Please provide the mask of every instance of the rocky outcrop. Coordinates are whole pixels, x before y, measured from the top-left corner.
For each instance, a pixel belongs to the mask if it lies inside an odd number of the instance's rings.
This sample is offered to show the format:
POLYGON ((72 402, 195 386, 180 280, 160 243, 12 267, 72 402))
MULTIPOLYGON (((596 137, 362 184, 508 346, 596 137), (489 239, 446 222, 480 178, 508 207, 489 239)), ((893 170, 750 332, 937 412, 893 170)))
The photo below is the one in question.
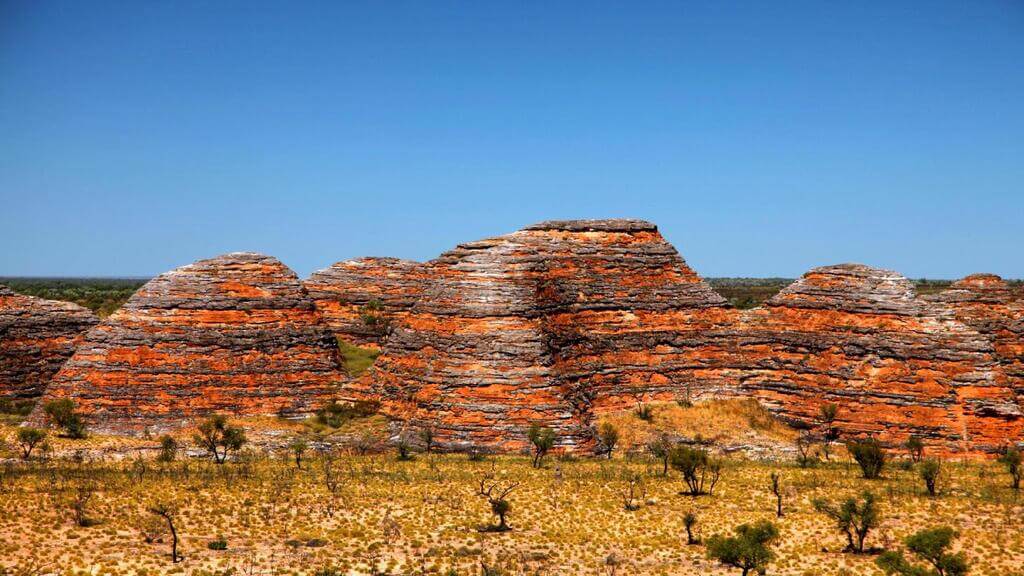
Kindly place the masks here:
POLYGON ((837 427, 847 435, 872 435, 893 446, 915 434, 942 451, 992 451, 1020 433, 1023 413, 999 371, 991 338, 957 320, 949 307, 916 298, 911 282, 896 273, 854 264, 815 268, 758 309, 743 314, 739 346, 744 365, 738 386, 784 417, 806 424, 815 424, 821 405, 834 402, 839 408, 837 427))
MULTIPOLYGON (((134 432, 172 428, 190 424, 197 418, 215 411, 235 416, 307 413, 333 394, 342 377, 337 368, 337 347, 333 335, 320 321, 314 305, 294 273, 274 258, 250 253, 233 253, 202 261, 165 273, 147 283, 119 310, 90 331, 50 385, 43 399, 72 397, 92 429, 113 432, 134 432)), ((38 406, 32 417, 37 423, 42 419, 38 406)))
POLYGON ((17 294, 5 286, 0 286, 0 399, 17 400, 29 400, 40 396, 52 377, 72 354, 83 333, 100 321, 90 310, 75 304, 50 300, 17 294))
POLYGON ((949 289, 930 298, 951 307, 959 321, 979 332, 992 342, 996 359, 1007 382, 1015 390, 1019 404, 1024 405, 1024 293, 1014 291, 1001 277, 991 274, 976 274, 955 282, 949 289))
POLYGON ((421 298, 392 332, 377 365, 349 391, 356 397, 380 398, 387 413, 412 426, 432 426, 440 440, 453 445, 482 444, 512 449, 523 446, 527 427, 534 423, 556 428, 562 445, 575 446, 590 443, 592 420, 600 413, 648 401, 694 396, 722 388, 725 382, 718 371, 729 365, 727 343, 735 312, 692 271, 649 222, 630 220, 544 222, 505 236, 464 244, 425 265, 424 272, 429 279, 421 298))
POLYGON ((326 269, 317 272, 304 281, 304 285, 315 303, 324 321, 339 339, 357 346, 378 348, 382 345, 391 326, 405 317, 422 293, 426 280, 421 263, 394 258, 360 258, 337 263, 326 269))

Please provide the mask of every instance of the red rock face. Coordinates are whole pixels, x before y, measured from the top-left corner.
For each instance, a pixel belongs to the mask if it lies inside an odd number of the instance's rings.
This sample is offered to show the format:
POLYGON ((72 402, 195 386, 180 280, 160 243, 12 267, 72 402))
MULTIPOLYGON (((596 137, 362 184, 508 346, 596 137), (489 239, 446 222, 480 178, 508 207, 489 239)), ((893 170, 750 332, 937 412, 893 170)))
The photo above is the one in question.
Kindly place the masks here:
POLYGON ((836 403, 839 407, 838 427, 848 435, 872 435, 893 446, 914 434, 943 451, 994 451, 1009 438, 1020 435, 1022 414, 1011 390, 1000 376, 991 339, 955 319, 949 308, 915 297, 912 283, 894 272, 849 264, 815 269, 770 300, 764 307, 743 314, 740 349, 746 365, 740 376, 740 388, 789 419, 813 424, 823 403, 836 403))
MULTIPOLYGON (((190 424, 197 418, 215 412, 238 416, 306 413, 331 396, 342 377, 337 368, 337 347, 331 332, 319 322, 315 307, 293 272, 274 258, 248 253, 235 253, 197 262, 164 274, 145 284, 121 309, 93 329, 51 383, 43 399, 72 397, 93 430, 116 432, 166 429, 190 424)), ((42 419, 38 406, 31 419, 38 422, 42 419)))
POLYGON ((49 300, 17 294, 5 286, 0 286, 0 399, 32 399, 40 396, 52 377, 72 354, 83 333, 100 321, 89 309, 71 303, 49 300))
POLYGON ((650 223, 630 220, 547 222, 505 236, 464 244, 425 265, 429 283, 422 297, 395 329, 374 369, 350 390, 354 395, 381 398, 388 413, 414 426, 433 425, 442 441, 452 444, 486 444, 514 450, 525 443, 525 429, 533 422, 557 429, 562 445, 573 446, 589 443, 593 416, 642 401, 680 397, 689 383, 694 395, 723 386, 723 379, 715 373, 726 357, 722 341, 733 313, 722 298, 699 279, 650 223))
POLYGON ((390 326, 404 318, 421 294, 426 281, 421 263, 393 258, 362 258, 337 263, 326 269, 316 272, 303 283, 314 301, 324 321, 339 338, 353 345, 378 348, 382 345, 390 326))
POLYGON ((965 278, 955 283, 947 290, 931 298, 952 308, 957 319, 987 337, 993 344, 995 356, 1009 385, 1014 388, 1019 403, 1024 406, 1024 294, 1012 291, 999 276, 988 274, 976 274, 965 278))

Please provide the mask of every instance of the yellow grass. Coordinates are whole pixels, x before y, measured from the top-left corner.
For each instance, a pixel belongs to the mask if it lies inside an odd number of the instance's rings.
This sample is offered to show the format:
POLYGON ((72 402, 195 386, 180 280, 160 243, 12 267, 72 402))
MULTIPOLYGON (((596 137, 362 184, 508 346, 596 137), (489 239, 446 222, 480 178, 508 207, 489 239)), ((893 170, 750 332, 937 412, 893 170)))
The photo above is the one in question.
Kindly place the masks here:
MULTIPOLYGON (((730 459, 715 495, 696 498, 681 495, 682 483, 675 473, 662 478, 659 464, 646 458, 547 460, 545 468, 536 470, 522 457, 503 457, 475 463, 460 455, 420 455, 412 462, 396 462, 393 455, 341 456, 333 465, 341 484, 333 495, 326 486, 322 460, 310 456, 301 470, 278 455, 271 459, 256 453, 222 467, 197 459, 162 466, 152 461, 14 463, 0 480, 0 566, 10 569, 43 565, 52 574, 310 574, 329 565, 344 574, 388 573, 393 574, 479 574, 481 563, 507 565, 510 574, 609 574, 608 556, 622 559, 615 574, 738 574, 705 559, 703 546, 686 546, 681 516, 690 509, 698 514, 702 536, 729 531, 741 523, 772 518, 782 533, 769 574, 808 575, 880 574, 871 557, 840 553, 844 538, 810 504, 812 497, 843 497, 870 488, 881 497, 884 524, 869 537, 869 545, 892 548, 916 529, 947 523, 962 532, 958 542, 972 563, 972 575, 1020 574, 1024 561, 1023 507, 996 463, 947 463, 948 477, 942 497, 929 499, 914 472, 891 467, 881 481, 862 481, 849 461, 811 469, 730 459), (484 473, 519 486, 509 495, 511 533, 483 533, 478 529, 491 521, 489 507, 475 492, 484 473), (169 541, 146 508, 158 500, 179 505, 178 525, 185 562, 175 565, 169 561, 169 541), (98 490, 87 509, 101 524, 83 529, 72 522, 67 500, 78 483, 93 482, 98 490), (625 511, 622 496, 628 475, 641 473, 646 493, 640 510, 625 511), (782 474, 787 514, 776 520, 768 477, 773 470, 782 474), (222 534, 229 544, 226 551, 208 550, 207 544, 222 534), (155 530, 162 542, 145 543, 141 529, 155 530)), ((690 417, 718 407, 679 409, 663 406, 660 418, 690 417)), ((708 424, 701 433, 711 436, 718 424, 708 424)))

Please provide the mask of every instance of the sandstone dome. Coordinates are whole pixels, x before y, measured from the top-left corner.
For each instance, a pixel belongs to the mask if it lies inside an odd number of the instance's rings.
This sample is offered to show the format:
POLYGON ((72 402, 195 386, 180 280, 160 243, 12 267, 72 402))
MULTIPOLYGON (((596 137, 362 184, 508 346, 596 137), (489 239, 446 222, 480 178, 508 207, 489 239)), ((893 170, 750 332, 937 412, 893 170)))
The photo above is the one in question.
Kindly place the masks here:
POLYGON ((89 309, 72 303, 50 300, 18 294, 6 286, 0 285, 0 399, 15 399, 30 400, 42 394, 45 387, 73 352, 83 333, 100 321, 89 309))
POLYGON ((850 435, 871 435, 895 446, 915 434, 928 443, 950 452, 967 449, 994 451, 1019 429, 1022 414, 1012 392, 1000 377, 991 339, 956 319, 948 307, 917 297, 910 281, 896 273, 857 264, 816 267, 767 302, 764 307, 744 313, 741 347, 745 362, 741 388, 791 420, 813 425, 822 404, 833 403, 839 405, 839 428, 850 435))
POLYGON ((440 440, 453 446, 475 444, 514 449, 525 444, 525 429, 534 422, 557 429, 562 445, 574 446, 588 443, 595 415, 634 404, 638 400, 669 400, 683 394, 685 380, 697 391, 722 386, 713 370, 721 361, 720 352, 731 312, 724 299, 700 279, 651 223, 639 220, 577 220, 545 222, 506 235, 463 244, 424 265, 428 280, 422 296, 393 331, 377 364, 350 391, 383 401, 385 412, 411 426, 433 426, 440 440))
MULTIPOLYGON (((92 429, 116 432, 164 429, 187 425, 197 418, 214 412, 237 416, 307 413, 331 396, 343 377, 338 371, 336 342, 330 331, 320 322, 313 303, 294 273, 275 258, 252 253, 232 253, 186 265, 156 277, 137 291, 122 308, 91 330, 50 385, 43 399, 72 398, 92 429)), ((32 419, 41 420, 38 406, 32 419)))

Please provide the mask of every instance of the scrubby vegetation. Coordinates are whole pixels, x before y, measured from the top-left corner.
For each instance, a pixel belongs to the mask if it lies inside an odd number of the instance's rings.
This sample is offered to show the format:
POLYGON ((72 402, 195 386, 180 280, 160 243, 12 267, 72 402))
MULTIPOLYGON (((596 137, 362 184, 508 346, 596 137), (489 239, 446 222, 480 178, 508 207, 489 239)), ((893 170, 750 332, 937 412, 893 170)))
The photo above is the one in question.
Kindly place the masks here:
POLYGON ((145 283, 146 279, 92 278, 16 278, 6 277, 0 279, 0 284, 6 285, 18 293, 49 299, 73 302, 89 309, 101 317, 106 317, 115 311, 139 288, 145 283))
POLYGON ((339 338, 337 339, 343 365, 346 371, 350 376, 355 377, 360 375, 373 365, 380 353, 379 349, 360 347, 349 343, 339 338))
MULTIPOLYGON (((948 574, 1015 575, 1024 563, 1024 534, 1020 530, 1021 503, 1002 461, 942 460, 935 497, 921 487, 930 456, 915 464, 900 447, 888 453, 893 462, 879 479, 868 480, 840 442, 830 460, 802 469, 793 457, 761 461, 748 457, 712 440, 718 421, 687 431, 665 428, 682 411, 700 411, 747 424, 733 433, 748 440, 758 433, 793 441, 797 435, 747 415, 750 407, 739 402, 687 407, 652 405, 652 421, 640 420, 630 408, 614 418, 621 435, 611 456, 563 458, 557 435, 539 467, 532 466, 536 453, 479 457, 430 452, 416 431, 408 431, 410 460, 398 460, 395 447, 372 414, 344 419, 337 428, 311 423, 229 419, 208 425, 213 432, 238 428, 247 440, 215 463, 201 432, 132 440, 91 435, 83 440, 44 435, 28 460, 22 460, 15 427, 0 427, 5 463, 0 464, 0 567, 11 573, 100 574, 243 574, 442 575, 740 574, 744 571, 803 576, 907 574, 948 574), (721 475, 713 491, 708 489, 713 462, 721 475), (641 425, 653 435, 625 442, 641 425), (701 466, 706 469, 703 488, 699 484, 701 466), (698 481, 693 491, 686 475, 698 481)), ((546 443, 543 427, 533 434, 546 443)))

